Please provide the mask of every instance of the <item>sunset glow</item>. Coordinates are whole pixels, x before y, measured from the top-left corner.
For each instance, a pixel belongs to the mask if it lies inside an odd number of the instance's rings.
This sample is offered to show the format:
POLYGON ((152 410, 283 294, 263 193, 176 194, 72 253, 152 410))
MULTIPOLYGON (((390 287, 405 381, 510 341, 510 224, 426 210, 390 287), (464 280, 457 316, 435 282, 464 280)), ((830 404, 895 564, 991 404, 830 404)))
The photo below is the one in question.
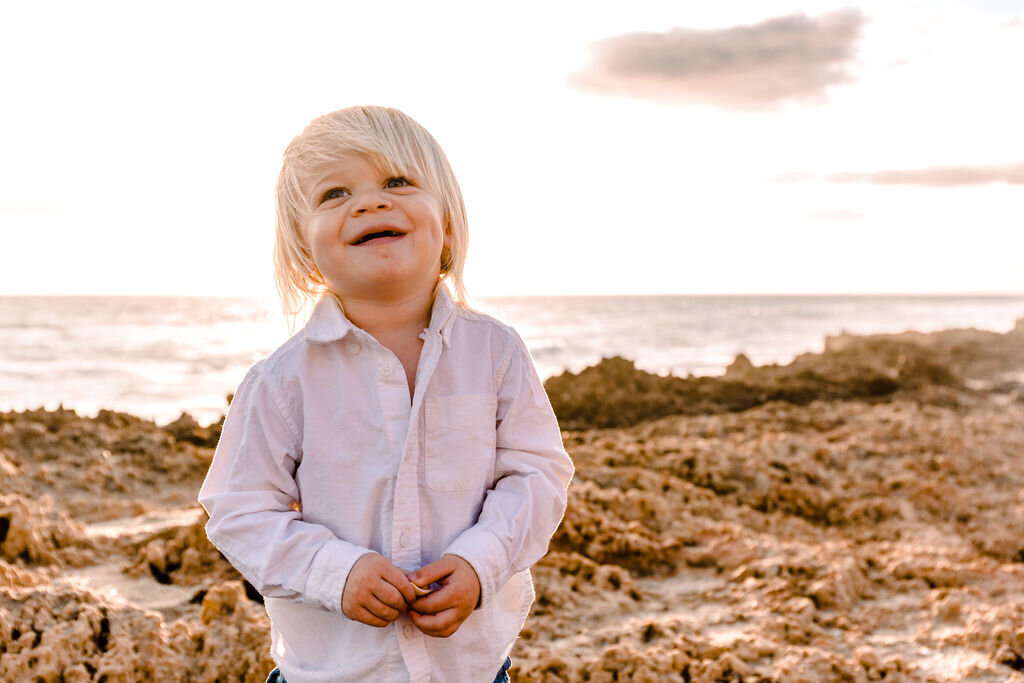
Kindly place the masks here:
POLYGON ((785 292, 1024 292, 1024 153, 1018 128, 1024 117, 1024 91, 1016 85, 1024 58, 1024 12, 998 2, 773 2, 629 3, 520 3, 500 11, 478 3, 302 3, 284 8, 246 4, 25 4, 6 11, 0 32, 4 104, 0 133, 0 294, 271 294, 272 188, 285 144, 315 115, 348 105, 370 103, 399 107, 431 129, 451 159, 468 204, 471 241, 466 283, 476 295, 785 292))

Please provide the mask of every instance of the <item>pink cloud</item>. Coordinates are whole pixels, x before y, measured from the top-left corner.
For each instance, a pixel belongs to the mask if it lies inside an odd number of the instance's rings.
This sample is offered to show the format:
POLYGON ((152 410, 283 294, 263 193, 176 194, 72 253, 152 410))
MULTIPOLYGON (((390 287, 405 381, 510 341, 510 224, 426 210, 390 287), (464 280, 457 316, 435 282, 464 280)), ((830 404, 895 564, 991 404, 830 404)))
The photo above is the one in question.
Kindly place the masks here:
POLYGON ((602 39, 592 45, 592 61, 584 70, 570 77, 570 83, 580 89, 601 94, 629 96, 690 104, 705 104, 740 110, 773 108, 787 100, 822 101, 828 88, 852 80, 846 69, 853 62, 856 43, 865 20, 858 10, 844 10, 813 18, 801 14, 770 19, 756 24, 709 30, 675 28, 663 33, 633 33, 602 39))

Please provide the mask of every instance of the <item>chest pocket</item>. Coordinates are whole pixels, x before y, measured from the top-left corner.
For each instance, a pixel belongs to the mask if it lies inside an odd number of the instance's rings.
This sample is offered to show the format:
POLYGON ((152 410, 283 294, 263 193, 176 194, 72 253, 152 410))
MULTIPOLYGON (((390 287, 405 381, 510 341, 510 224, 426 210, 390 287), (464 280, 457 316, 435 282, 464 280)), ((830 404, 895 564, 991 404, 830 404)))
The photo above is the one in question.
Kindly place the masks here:
POLYGON ((468 394, 462 395, 427 397, 425 406, 426 437, 425 442, 425 478, 427 484, 432 490, 446 492, 481 490, 488 486, 495 458, 497 400, 493 394, 468 394))

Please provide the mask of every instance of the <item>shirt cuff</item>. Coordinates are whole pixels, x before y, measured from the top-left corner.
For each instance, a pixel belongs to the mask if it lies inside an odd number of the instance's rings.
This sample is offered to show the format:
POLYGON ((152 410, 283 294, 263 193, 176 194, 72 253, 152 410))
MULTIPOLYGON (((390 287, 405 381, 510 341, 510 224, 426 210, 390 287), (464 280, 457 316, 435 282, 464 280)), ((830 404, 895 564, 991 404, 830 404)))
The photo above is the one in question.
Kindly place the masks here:
POLYGON ((474 526, 461 533, 443 553, 457 556, 467 561, 473 568, 479 580, 481 593, 478 608, 484 606, 503 587, 510 577, 509 561, 505 548, 495 535, 489 532, 474 526))
POLYGON ((348 576, 357 560, 365 554, 373 552, 369 549, 339 540, 332 540, 325 544, 316 554, 312 560, 302 601, 336 613, 342 613, 341 599, 348 576))

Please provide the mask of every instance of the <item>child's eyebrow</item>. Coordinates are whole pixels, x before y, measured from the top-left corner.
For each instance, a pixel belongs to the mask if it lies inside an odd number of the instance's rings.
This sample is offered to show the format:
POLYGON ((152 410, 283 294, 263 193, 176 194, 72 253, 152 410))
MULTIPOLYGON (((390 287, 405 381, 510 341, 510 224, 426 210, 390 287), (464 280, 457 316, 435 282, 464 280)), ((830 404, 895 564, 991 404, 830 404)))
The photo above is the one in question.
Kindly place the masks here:
POLYGON ((342 174, 335 172, 324 175, 318 176, 312 187, 313 194, 317 194, 323 186, 335 186, 340 184, 344 185, 342 174))

